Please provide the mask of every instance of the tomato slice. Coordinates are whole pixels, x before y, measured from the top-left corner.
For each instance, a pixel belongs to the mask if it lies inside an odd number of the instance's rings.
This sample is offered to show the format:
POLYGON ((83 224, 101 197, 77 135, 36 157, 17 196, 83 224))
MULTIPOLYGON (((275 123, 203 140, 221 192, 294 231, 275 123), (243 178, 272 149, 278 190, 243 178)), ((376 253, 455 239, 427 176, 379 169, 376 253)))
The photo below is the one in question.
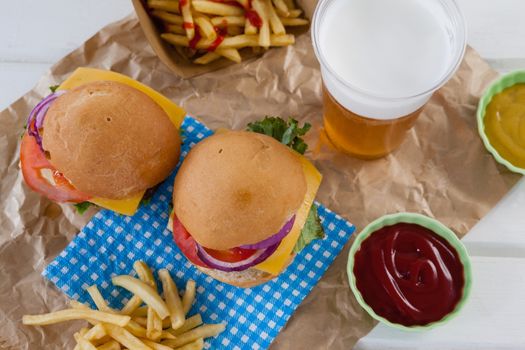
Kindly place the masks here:
POLYGON ((217 259, 226 262, 238 262, 244 260, 248 258, 257 252, 257 250, 244 249, 240 248, 234 248, 227 250, 216 250, 204 248, 208 254, 217 259))
MULTIPOLYGON (((178 219, 174 213, 173 215, 173 230, 174 240, 186 257, 194 264, 205 267, 209 267, 206 263, 202 261, 198 254, 197 244, 190 234, 178 219)), ((217 259, 226 262, 236 262, 244 260, 248 258, 257 252, 257 250, 234 248, 227 250, 215 250, 207 248, 204 248, 208 254, 217 259)))
POLYGON ((202 267, 211 268, 202 261, 198 255, 197 243, 192 237, 173 212, 173 234, 175 242, 185 256, 189 260, 194 264, 202 267))
POLYGON ((26 133, 23 137, 21 144, 20 157, 22 172, 26 184, 33 190, 45 196, 54 201, 61 202, 72 202, 77 203, 89 200, 92 197, 79 191, 57 170, 53 167, 42 151, 34 138, 26 133), (40 172, 44 169, 48 169, 52 172, 56 185, 51 184, 40 172))

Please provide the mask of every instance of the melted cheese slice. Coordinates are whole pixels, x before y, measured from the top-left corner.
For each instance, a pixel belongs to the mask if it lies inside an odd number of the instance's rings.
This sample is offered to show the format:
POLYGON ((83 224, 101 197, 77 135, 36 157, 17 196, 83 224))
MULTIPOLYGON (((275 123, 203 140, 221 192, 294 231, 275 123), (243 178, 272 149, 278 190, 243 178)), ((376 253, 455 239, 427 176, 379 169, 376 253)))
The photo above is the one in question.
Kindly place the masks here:
MULTIPOLYGON (((118 82, 132 87, 146 94, 158 104, 167 114, 174 125, 179 129, 186 113, 183 109, 175 104, 170 100, 153 89, 127 76, 110 71, 91 68, 82 67, 77 69, 59 86, 58 90, 68 90, 90 82, 105 80, 118 82)), ((102 198, 91 198, 89 201, 99 206, 125 215, 133 215, 139 206, 145 191, 124 199, 118 200, 102 198)))
POLYGON ((294 224, 291 230, 285 238, 281 242, 276 251, 267 259, 253 268, 276 275, 278 275, 289 263, 295 245, 300 236, 301 231, 305 224, 311 207, 313 203, 322 179, 322 176, 319 172, 304 156, 297 154, 302 164, 307 186, 306 193, 302 204, 297 212, 294 224))

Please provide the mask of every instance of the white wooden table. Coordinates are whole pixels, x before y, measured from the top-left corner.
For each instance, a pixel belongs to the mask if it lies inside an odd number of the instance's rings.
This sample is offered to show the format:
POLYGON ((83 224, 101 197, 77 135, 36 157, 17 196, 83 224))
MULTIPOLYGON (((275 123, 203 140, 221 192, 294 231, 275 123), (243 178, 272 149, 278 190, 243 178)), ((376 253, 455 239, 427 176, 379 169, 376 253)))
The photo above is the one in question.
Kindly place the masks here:
MULTIPOLYGON (((29 0, 17 0, 15 1, 3 1, 0 13, 0 111, 33 87, 43 73, 57 60, 75 48, 105 25, 119 19, 132 12, 130 0, 96 0, 82 1, 60 0, 33 1, 29 0)), ((525 67, 525 25, 522 21, 525 10, 525 0, 457 0, 462 8, 468 23, 469 43, 496 69, 502 72, 525 67)), ((465 241, 471 252, 482 256, 493 255, 494 251, 520 258, 523 269, 515 272, 521 275, 514 277, 525 280, 525 206, 525 181, 522 180, 505 199, 504 199, 466 236, 465 241)), ((373 334, 361 344, 362 349, 394 348, 406 349, 419 347, 404 343, 397 347, 392 344, 393 338, 406 339, 404 335, 400 335, 376 328, 373 334)), ((519 337, 522 333, 506 329, 500 337, 519 337)), ((490 349, 503 348, 496 344, 478 345, 478 349, 490 349)))

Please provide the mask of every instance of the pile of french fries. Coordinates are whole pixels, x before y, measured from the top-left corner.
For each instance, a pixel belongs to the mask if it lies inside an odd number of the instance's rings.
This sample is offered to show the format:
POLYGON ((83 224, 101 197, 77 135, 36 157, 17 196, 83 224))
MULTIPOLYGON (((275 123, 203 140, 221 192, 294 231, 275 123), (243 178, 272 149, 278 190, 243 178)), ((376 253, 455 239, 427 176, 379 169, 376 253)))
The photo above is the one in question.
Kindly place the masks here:
POLYGON ((175 283, 166 269, 159 270, 158 274, 162 284, 163 298, 158 293, 155 280, 150 268, 143 261, 135 261, 134 267, 139 279, 126 275, 117 276, 112 279, 113 284, 132 292, 133 296, 121 310, 117 310, 110 308, 102 296, 96 285, 90 286, 87 290, 98 310, 93 310, 86 305, 72 300, 70 309, 39 315, 25 315, 22 320, 23 324, 36 326, 53 324, 73 320, 85 320, 92 324, 90 328, 83 328, 73 335, 77 343, 75 350, 117 350, 121 349, 138 350, 202 350, 204 345, 204 338, 213 337, 225 330, 225 324, 204 324, 199 313, 187 318, 185 317, 191 308, 195 298, 196 288, 195 282, 191 280, 187 282, 185 291, 181 299, 175 283))
POLYGON ((240 49, 250 46, 255 52, 274 46, 283 46, 292 45, 295 41, 294 34, 287 34, 286 27, 308 25, 308 20, 301 18, 302 10, 295 7, 294 0, 148 0, 146 3, 151 15, 163 22, 164 32, 160 36, 166 41, 174 45, 179 53, 192 59, 195 64, 207 64, 220 58, 224 57, 235 62, 241 62, 240 49))

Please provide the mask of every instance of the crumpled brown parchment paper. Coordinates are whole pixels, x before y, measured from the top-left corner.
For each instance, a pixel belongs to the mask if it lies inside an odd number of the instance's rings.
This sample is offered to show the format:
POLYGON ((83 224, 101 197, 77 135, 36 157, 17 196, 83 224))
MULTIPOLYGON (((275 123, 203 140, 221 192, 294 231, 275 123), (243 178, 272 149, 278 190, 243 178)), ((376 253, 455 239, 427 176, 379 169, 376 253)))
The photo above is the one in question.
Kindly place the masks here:
MULTIPOLYGON (((55 287, 40 276, 42 270, 67 244, 96 210, 92 209, 83 216, 77 215, 69 205, 58 206, 28 189, 23 183, 19 167, 18 147, 26 117, 37 101, 49 92, 48 86, 59 83, 80 65, 108 69, 126 74, 154 88, 181 105, 212 128, 225 127, 241 129, 249 122, 267 115, 293 116, 314 126, 307 138, 311 148, 307 155, 325 176, 317 199, 355 224, 359 231, 370 221, 383 214, 400 211, 416 211, 435 217, 462 235, 490 210, 519 178, 497 164, 483 147, 477 134, 475 112, 478 99, 483 89, 497 74, 469 48, 460 70, 448 84, 434 95, 401 148, 386 158, 374 161, 360 161, 341 154, 332 148, 322 131, 321 77, 308 34, 297 37, 296 46, 270 50, 261 57, 248 60, 240 64, 185 80, 174 75, 159 60, 149 46, 135 17, 130 16, 103 29, 79 48, 54 65, 32 90, 0 114, 0 349, 64 349, 73 347, 73 332, 83 323, 79 322, 42 327, 25 327, 20 324, 22 314, 47 312, 65 307, 67 300, 55 287)), ((348 286, 345 266, 348 248, 347 246, 323 278, 301 305, 273 344, 271 349, 350 349, 356 341, 370 330, 374 323, 357 305, 348 286)), ((311 14, 314 5, 308 1, 307 13, 311 14)))

